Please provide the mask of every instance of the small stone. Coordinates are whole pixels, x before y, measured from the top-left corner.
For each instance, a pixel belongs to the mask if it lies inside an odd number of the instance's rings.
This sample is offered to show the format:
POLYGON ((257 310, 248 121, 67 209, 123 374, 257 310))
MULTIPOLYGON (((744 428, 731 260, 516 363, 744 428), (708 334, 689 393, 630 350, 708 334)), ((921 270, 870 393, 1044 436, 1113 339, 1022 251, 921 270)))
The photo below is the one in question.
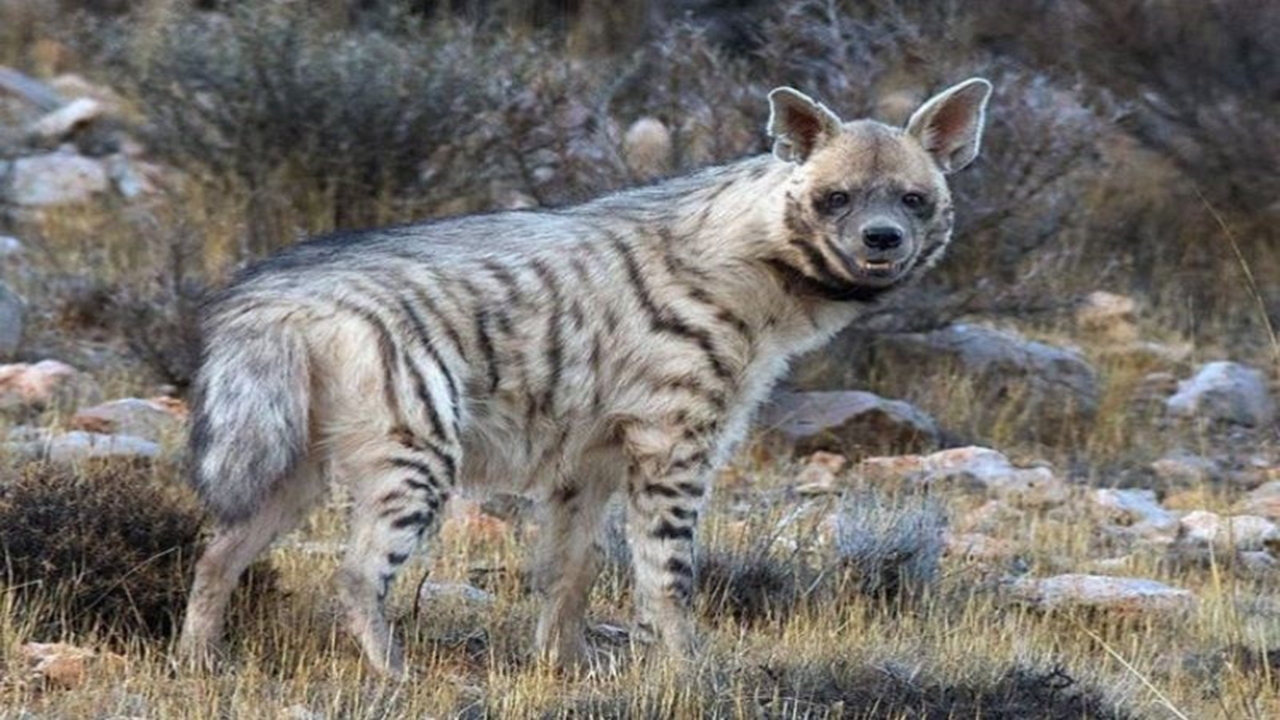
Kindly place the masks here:
POLYGON ((43 407, 52 403, 63 389, 72 384, 80 373, 74 368, 57 360, 44 360, 34 364, 20 363, 0 365, 0 410, 22 407, 43 407))
POLYGON ((1089 294, 1077 309, 1075 315, 1078 326, 1085 335, 1101 340, 1112 342, 1131 342, 1138 338, 1138 329, 1135 323, 1136 313, 1136 302, 1130 297, 1103 291, 1096 291, 1089 294))
POLYGON ((105 106, 98 101, 87 97, 75 99, 58 109, 48 113, 31 125, 29 129, 30 134, 40 139, 56 141, 64 138, 79 128, 100 118, 105 113, 105 106))
POLYGON ((1178 392, 1166 401, 1166 407, 1170 414, 1178 417, 1259 427, 1269 425, 1276 417, 1275 403, 1270 395, 1264 375, 1258 370, 1234 362, 1220 361, 1206 364, 1191 378, 1180 383, 1178 392))
POLYGON ((1003 454, 988 448, 971 446, 944 450, 925 457, 923 475, 916 480, 923 484, 945 483, 978 488, 1020 505, 1041 507, 1060 504, 1069 498, 1069 487, 1048 467, 1017 468, 1003 454))
POLYGON ((1058 610, 1082 608, 1111 611, 1123 615, 1135 615, 1186 610, 1194 605, 1195 597, 1190 591, 1173 587, 1148 579, 1079 574, 1067 574, 1045 578, 1021 578, 1013 582, 1010 589, 1014 597, 1043 610, 1058 610))
POLYGON ((912 451, 937 447, 940 433, 933 419, 927 414, 906 402, 886 399, 871 393, 856 391, 821 391, 817 392, 778 392, 761 410, 757 422, 765 431, 766 441, 793 448, 796 454, 804 455, 819 451, 828 451, 853 456, 861 456, 889 451, 912 451))
POLYGON ((324 720, 326 716, 320 712, 314 711, 301 704, 295 704, 282 709, 278 716, 279 720, 324 720))
POLYGON ((635 176, 642 180, 649 180, 664 176, 671 171, 672 153, 672 133, 662 121, 651 117, 644 117, 635 121, 626 131, 622 144, 623 156, 628 167, 635 176))
POLYGON ((837 475, 847 463, 847 459, 841 455, 820 451, 810 456, 795 480, 798 484, 796 491, 803 495, 817 495, 835 493, 839 491, 837 475))
POLYGON ((1096 507, 1109 519, 1123 526, 1126 533, 1152 540, 1172 542, 1178 533, 1179 521, 1176 515, 1162 507, 1157 500, 1154 491, 1138 489, 1100 489, 1092 492, 1090 497, 1096 507))
POLYGON ((1200 510, 1186 514, 1180 521, 1182 529, 1180 541, 1194 545, 1211 546, 1220 551, 1253 551, 1274 548, 1280 551, 1280 530, 1274 522, 1262 517, 1245 515, 1223 516, 1212 512, 1200 510))
POLYGON ((64 643, 26 643, 21 648, 21 652, 26 660, 32 674, 52 686, 64 689, 75 689, 83 684, 90 669, 119 670, 126 662, 125 657, 111 653, 100 653, 87 649, 64 643))
POLYGON ((424 602, 437 601, 449 602, 456 601, 484 605, 492 604, 496 598, 490 593, 465 583, 442 583, 428 582, 422 584, 419 596, 424 602))
POLYGON ((1275 520, 1280 518, 1280 480, 1272 480, 1261 485, 1254 489, 1248 495, 1237 507, 1240 514, 1261 516, 1275 520))
POLYGON ((12 162, 9 170, 11 174, 5 194, 7 200, 16 205, 30 207, 39 207, 81 202, 109 189, 110 181, 103 164, 93 159, 67 152, 55 152, 20 158, 12 162))
POLYGON ((1216 464, 1211 460, 1185 452, 1175 452, 1151 463, 1151 469, 1159 478, 1169 484, 1183 486, 1204 484, 1218 477, 1220 473, 1216 464))
POLYGON ((161 455, 161 449, 158 444, 147 440, 126 435, 112 435, 75 431, 55 434, 44 429, 35 434, 25 433, 16 441, 7 442, 0 446, 5 452, 32 459, 42 459, 57 463, 72 463, 92 458, 154 458, 161 455))
POLYGON ((123 398, 80 410, 67 422, 71 429, 103 434, 122 434, 158 442, 174 437, 181 432, 186 416, 185 404, 173 398, 142 399, 138 398, 123 398))
POLYGON ((147 173, 142 171, 140 167, 146 164, 133 161, 123 153, 118 153, 107 157, 104 161, 104 167, 119 193, 127 199, 133 199, 143 195, 156 193, 156 187, 147 173))
POLYGON ((1247 551, 1239 553, 1238 557, 1243 568, 1249 573, 1255 576, 1266 576, 1276 571, 1280 563, 1272 554, 1266 551, 1247 551))

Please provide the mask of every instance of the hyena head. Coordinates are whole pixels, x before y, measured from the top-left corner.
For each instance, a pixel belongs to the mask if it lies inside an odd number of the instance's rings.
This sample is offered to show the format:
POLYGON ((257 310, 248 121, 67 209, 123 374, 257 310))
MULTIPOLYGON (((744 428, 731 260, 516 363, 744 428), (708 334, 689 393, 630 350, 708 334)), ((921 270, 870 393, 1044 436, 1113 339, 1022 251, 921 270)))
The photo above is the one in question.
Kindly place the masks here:
POLYGON ((868 300, 901 283, 937 261, 949 240, 953 221, 951 198, 945 176, 966 167, 978 154, 986 104, 992 88, 988 81, 975 78, 958 84, 925 102, 901 129, 867 119, 845 123, 828 108, 794 89, 783 87, 770 92, 771 114, 768 127, 776 157, 795 164, 787 194, 785 221, 786 235, 770 263, 796 291, 833 300, 868 300))

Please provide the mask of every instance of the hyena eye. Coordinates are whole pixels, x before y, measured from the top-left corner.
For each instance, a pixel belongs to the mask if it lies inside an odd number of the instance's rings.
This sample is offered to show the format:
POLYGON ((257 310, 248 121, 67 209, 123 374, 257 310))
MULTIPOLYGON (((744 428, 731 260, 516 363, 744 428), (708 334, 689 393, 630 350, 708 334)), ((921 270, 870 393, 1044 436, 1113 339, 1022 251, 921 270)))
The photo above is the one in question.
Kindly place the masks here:
POLYGON ((914 192, 908 192, 903 195, 901 201, 905 207, 911 210, 919 210, 924 208, 927 203, 927 198, 922 193, 914 192))
POLYGON ((824 199, 824 209, 828 212, 834 212, 845 208, 850 203, 850 198, 847 192, 837 190, 829 192, 824 199))

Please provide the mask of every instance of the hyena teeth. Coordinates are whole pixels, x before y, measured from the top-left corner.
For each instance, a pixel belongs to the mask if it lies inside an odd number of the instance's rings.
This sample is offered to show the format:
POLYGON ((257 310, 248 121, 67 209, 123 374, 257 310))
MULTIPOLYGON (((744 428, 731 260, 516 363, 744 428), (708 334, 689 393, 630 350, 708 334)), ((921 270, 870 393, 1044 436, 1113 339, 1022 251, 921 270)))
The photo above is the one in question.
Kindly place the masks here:
POLYGON ((202 323, 203 359, 193 387, 190 478, 218 527, 197 568, 179 648, 205 658, 221 634, 225 606, 245 567, 322 496, 329 478, 348 486, 354 499, 348 549, 336 580, 352 629, 372 666, 391 675, 402 673, 402 653, 382 612, 388 589, 457 487, 522 491, 550 506, 538 553, 540 584, 548 598, 535 635, 543 655, 570 665, 585 653, 584 614, 600 556, 595 537, 610 497, 625 494, 640 628, 652 628, 672 654, 691 653, 698 645, 691 616, 696 526, 709 481, 747 429, 751 415, 793 355, 812 349, 936 262, 951 237, 952 207, 945 175, 967 166, 978 153, 990 83, 971 78, 925 102, 901 130, 868 120, 843 122, 826 107, 788 87, 769 93, 771 153, 565 209, 494 214, 333 236, 300 244, 247 270, 208 306, 202 323), (899 201, 908 192, 924 199, 908 209, 899 201), (853 259, 891 249, 894 259, 853 259), (861 230, 891 224, 894 236, 861 230))

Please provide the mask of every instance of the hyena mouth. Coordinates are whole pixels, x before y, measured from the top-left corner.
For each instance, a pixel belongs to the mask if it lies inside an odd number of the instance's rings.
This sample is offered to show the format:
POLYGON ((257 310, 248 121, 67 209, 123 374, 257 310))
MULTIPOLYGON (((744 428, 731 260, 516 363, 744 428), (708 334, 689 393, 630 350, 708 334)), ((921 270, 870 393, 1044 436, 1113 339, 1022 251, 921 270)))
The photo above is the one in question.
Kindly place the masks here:
POLYGON ((854 267, 857 275, 865 278, 879 280, 888 280, 895 279, 903 273, 907 266, 907 260, 871 259, 864 259, 860 258, 855 260, 854 267))

